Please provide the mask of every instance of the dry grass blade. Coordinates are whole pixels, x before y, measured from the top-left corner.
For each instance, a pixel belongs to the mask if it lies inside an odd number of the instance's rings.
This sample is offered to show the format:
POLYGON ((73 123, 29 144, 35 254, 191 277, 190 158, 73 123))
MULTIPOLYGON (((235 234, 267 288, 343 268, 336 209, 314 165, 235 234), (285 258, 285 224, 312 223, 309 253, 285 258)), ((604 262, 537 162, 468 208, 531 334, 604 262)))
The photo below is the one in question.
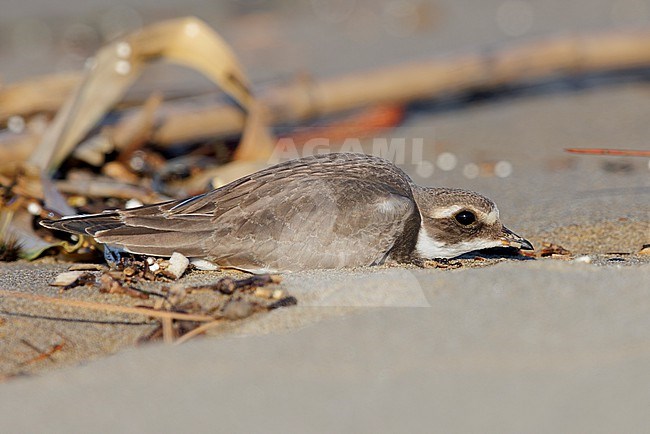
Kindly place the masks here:
POLYGON ((247 110, 253 107, 254 99, 250 92, 248 82, 239 63, 225 42, 203 22, 195 18, 184 18, 162 22, 146 27, 102 48, 94 58, 83 80, 74 93, 65 103, 44 135, 43 139, 32 156, 31 163, 47 171, 56 169, 89 130, 122 96, 139 75, 146 64, 160 59, 164 59, 196 69, 212 80, 247 110))
POLYGON ((165 318, 179 320, 201 322, 208 322, 215 321, 213 317, 206 315, 187 314, 183 313, 156 310, 144 308, 119 306, 110 304, 90 302, 57 298, 23 293, 19 292, 0 289, 0 297, 8 297, 58 305, 75 308, 86 309, 127 314, 141 315, 163 319, 165 318))
POLYGON ((264 107, 259 103, 255 102, 249 106, 248 117, 243 132, 242 137, 234 155, 234 160, 239 161, 263 161, 270 162, 269 158, 272 156, 275 144, 267 126, 269 124, 268 115, 264 107))

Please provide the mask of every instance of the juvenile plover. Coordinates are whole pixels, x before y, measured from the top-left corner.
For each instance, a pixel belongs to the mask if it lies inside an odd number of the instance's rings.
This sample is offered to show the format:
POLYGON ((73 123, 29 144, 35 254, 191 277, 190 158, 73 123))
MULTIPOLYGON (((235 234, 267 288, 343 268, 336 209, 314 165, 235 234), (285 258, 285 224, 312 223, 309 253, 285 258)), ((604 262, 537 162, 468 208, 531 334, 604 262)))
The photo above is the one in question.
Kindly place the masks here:
POLYGON ((97 241, 131 253, 156 256, 169 256, 176 251, 188 257, 206 259, 221 267, 229 267, 255 272, 338 268, 377 265, 389 260, 406 263, 438 258, 452 258, 474 250, 503 246, 532 250, 531 244, 502 225, 497 207, 490 199, 473 192, 458 189, 422 187, 414 184, 407 174, 387 160, 362 154, 340 153, 313 156, 285 162, 247 176, 215 190, 187 199, 122 210, 109 210, 99 214, 72 216, 40 222, 45 227, 94 237, 97 241))

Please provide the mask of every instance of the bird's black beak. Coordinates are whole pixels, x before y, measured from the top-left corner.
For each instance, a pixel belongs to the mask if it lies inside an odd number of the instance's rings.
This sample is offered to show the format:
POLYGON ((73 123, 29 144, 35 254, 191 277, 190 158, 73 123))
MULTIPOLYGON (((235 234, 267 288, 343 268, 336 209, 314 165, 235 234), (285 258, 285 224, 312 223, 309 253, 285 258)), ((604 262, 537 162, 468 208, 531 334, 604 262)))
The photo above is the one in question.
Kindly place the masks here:
POLYGON ((518 235, 513 232, 504 226, 502 232, 501 240, 504 247, 512 247, 524 250, 534 250, 533 245, 529 241, 518 235))

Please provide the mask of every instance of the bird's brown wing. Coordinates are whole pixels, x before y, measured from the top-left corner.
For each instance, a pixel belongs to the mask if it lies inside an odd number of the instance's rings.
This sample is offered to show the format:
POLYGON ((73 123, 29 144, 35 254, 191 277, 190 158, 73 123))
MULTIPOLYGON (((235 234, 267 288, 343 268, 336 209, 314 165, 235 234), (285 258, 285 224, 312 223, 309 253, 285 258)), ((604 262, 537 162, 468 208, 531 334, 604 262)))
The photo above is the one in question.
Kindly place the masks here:
POLYGON ((206 257, 221 265, 253 270, 293 270, 368 265, 382 261, 415 210, 408 177, 393 165, 383 160, 356 154, 332 154, 292 161, 248 176, 207 194, 180 201, 80 218, 58 221, 58 229, 91 234, 100 242, 116 245, 135 253, 165 256, 177 251, 191 257, 206 257))
POLYGON ((402 231, 407 220, 413 214, 414 204, 411 199, 386 189, 384 185, 364 181, 363 180, 335 179, 310 180, 298 179, 288 182, 287 188, 276 189, 274 183, 261 186, 242 203, 241 207, 218 211, 215 228, 208 247, 209 255, 216 263, 247 269, 296 270, 316 268, 335 268, 370 265, 383 261, 402 231))

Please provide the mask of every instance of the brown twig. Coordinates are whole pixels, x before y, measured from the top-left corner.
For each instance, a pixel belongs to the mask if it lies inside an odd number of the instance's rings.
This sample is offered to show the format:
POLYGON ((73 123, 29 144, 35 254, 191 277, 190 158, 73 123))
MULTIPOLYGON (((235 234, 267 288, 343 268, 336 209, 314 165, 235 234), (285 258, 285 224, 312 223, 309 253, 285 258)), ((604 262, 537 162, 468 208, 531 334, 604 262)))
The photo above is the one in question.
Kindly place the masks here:
POLYGON ((30 300, 31 301, 47 303, 69 307, 119 313, 141 315, 158 318, 167 318, 176 320, 180 320, 200 322, 209 322, 214 320, 213 316, 181 313, 165 311, 161 311, 140 307, 128 307, 102 303, 89 302, 78 300, 71 300, 23 293, 0 289, 0 297, 6 297, 30 300))
POLYGON ((47 359, 52 361, 51 356, 55 353, 63 349, 65 342, 65 340, 51 347, 47 350, 43 351, 26 340, 21 338, 22 343, 39 353, 38 355, 26 361, 20 363, 19 366, 24 366, 38 362, 47 359))
POLYGON ((171 318, 164 318, 161 320, 162 326, 163 343, 167 344, 172 344, 174 341, 174 335, 173 322, 171 318))
POLYGON ((175 345, 179 345, 184 343, 195 337, 204 333, 209 330, 218 326, 223 323, 223 320, 218 319, 204 324, 186 333, 182 336, 177 339, 174 343, 175 345))

